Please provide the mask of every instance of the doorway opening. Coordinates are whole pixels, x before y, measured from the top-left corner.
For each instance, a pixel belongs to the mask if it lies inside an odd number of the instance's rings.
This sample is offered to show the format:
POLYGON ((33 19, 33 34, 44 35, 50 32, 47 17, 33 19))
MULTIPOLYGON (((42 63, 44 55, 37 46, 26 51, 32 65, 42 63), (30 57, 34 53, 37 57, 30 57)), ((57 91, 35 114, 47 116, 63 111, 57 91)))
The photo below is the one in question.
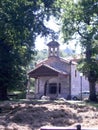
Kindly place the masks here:
POLYGON ((52 94, 56 94, 57 92, 57 83, 50 83, 49 86, 49 93, 52 94))

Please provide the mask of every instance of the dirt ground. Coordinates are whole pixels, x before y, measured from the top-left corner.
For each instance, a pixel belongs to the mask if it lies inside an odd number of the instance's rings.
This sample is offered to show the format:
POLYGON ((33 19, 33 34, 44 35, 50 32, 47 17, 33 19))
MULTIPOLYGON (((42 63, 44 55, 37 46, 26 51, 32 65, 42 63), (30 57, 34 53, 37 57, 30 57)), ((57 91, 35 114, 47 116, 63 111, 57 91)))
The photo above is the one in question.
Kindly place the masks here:
POLYGON ((43 126, 51 126, 72 127, 76 127, 77 124, 81 124, 82 127, 88 127, 92 128, 97 127, 98 129, 98 109, 94 107, 87 105, 83 104, 85 103, 74 102, 62 101, 58 100, 60 101, 24 101, 20 102, 6 101, 7 102, 0 103, 0 130, 41 130, 39 129, 43 126))

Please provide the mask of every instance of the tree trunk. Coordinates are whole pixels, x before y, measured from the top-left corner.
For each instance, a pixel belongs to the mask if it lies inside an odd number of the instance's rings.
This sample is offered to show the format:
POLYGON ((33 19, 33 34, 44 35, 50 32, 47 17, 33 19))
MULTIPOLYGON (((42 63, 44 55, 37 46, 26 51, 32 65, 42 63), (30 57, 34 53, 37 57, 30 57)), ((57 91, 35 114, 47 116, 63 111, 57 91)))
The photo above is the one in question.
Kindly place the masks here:
POLYGON ((89 82, 90 92, 90 98, 89 96, 90 101, 97 101, 96 92, 95 86, 95 82, 89 82))
POLYGON ((86 58, 87 62, 90 67, 89 66, 88 79, 89 83, 90 95, 89 97, 90 101, 97 101, 96 93, 95 84, 96 86, 97 77, 96 73, 94 69, 94 67, 92 67, 93 65, 92 58, 92 43, 88 37, 87 42, 88 42, 86 50, 86 58), (91 64, 92 64, 92 65, 91 65, 91 64))
POLYGON ((97 101, 96 92, 96 87, 95 89, 96 85, 96 75, 95 74, 91 72, 88 78, 89 83, 90 95, 89 97, 90 101, 97 101))
POLYGON ((1 87, 0 85, 0 99, 1 101, 8 100, 7 89, 7 87, 1 87))

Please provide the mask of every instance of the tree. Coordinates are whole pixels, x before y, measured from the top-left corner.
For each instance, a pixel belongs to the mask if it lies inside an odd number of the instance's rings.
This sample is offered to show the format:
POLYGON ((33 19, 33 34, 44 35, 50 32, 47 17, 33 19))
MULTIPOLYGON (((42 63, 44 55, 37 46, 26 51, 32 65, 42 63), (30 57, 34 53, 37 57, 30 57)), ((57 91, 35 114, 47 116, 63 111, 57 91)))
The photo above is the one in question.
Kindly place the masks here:
POLYGON ((13 0, 1 0, 0 3, 0 100, 4 100, 8 99, 7 94, 8 87, 9 88, 17 88, 17 89, 21 87, 21 88, 25 86, 26 78, 26 68, 31 59, 33 59, 35 52, 35 48, 34 50, 35 45, 34 44, 35 40, 38 35, 45 36, 50 35, 48 34, 53 34, 54 32, 48 28, 46 26, 44 23, 45 20, 49 20, 49 18, 53 13, 55 16, 56 12, 56 9, 54 5, 55 0, 13 0))
POLYGON ((82 59, 82 64, 80 65, 81 70, 88 78, 90 89, 90 100, 92 101, 96 101, 96 93, 95 86, 96 82, 98 79, 98 65, 96 60, 96 56, 98 51, 98 14, 98 4, 97 0, 76 0, 78 1, 70 0, 70 1, 68 0, 64 1, 58 0, 57 6, 58 4, 61 8, 62 27, 63 37, 64 35, 64 40, 66 41, 76 38, 74 39, 78 38, 84 54, 85 55, 85 59, 82 59))

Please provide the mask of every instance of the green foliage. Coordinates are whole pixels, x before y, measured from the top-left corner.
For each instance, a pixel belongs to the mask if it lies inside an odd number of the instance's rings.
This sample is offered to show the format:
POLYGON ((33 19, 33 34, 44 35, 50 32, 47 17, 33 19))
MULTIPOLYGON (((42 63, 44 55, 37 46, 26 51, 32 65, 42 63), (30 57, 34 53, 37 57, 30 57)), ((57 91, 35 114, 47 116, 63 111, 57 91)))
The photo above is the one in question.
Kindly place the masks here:
POLYGON ((45 50, 39 50, 35 51, 37 52, 33 59, 35 60, 31 60, 28 66, 28 70, 34 69, 34 68, 38 62, 40 62, 49 56, 48 55, 47 49, 43 49, 45 50))
POLYGON ((47 49, 42 49, 44 50, 38 51, 36 58, 35 56, 37 62, 41 61, 48 57, 48 53, 47 49))
POLYGON ((50 14, 51 16, 54 11, 56 16, 56 9, 54 5, 54 2, 56 1, 50 0, 49 0, 47 5, 47 1, 39 0, 1 0, 0 3, 0 99, 5 97, 5 95, 2 95, 4 87, 5 88, 24 88, 26 85, 26 68, 32 58, 33 60, 35 53, 35 48, 34 50, 35 45, 34 44, 35 40, 38 35, 45 36, 49 35, 50 34, 54 35, 54 32, 48 28, 46 26, 44 23, 45 20, 49 20, 50 14))
MULTIPOLYGON (((77 1, 75 4, 74 0, 68 0, 64 1, 58 0, 58 2, 61 8, 61 12, 62 28, 63 35, 65 42, 69 40, 75 38, 76 40, 77 36, 79 40, 84 54, 86 58, 86 62, 88 67, 88 70, 90 70, 96 66, 98 66, 97 64, 95 64, 94 60, 96 57, 98 50, 97 40, 98 32, 98 4, 97 0, 91 0, 77 1)), ((83 62, 82 65, 83 67, 83 62)))
POLYGON ((80 70, 87 75, 90 85, 90 89, 92 92, 92 98, 90 94, 90 99, 91 97, 93 101, 95 97, 95 89, 91 89, 95 87, 94 85, 96 81, 97 79, 98 81, 98 64, 96 60, 96 56, 98 52, 98 43, 97 45, 98 39, 97 41, 98 33, 98 1, 96 0, 79 0, 75 2, 74 0, 68 0, 64 1, 58 0, 58 2, 61 8, 61 12, 62 29, 63 35, 65 42, 71 39, 76 38, 74 39, 78 38, 82 48, 82 51, 84 54, 85 59, 81 62, 79 63, 83 63, 78 66, 79 68, 80 66, 80 70))

